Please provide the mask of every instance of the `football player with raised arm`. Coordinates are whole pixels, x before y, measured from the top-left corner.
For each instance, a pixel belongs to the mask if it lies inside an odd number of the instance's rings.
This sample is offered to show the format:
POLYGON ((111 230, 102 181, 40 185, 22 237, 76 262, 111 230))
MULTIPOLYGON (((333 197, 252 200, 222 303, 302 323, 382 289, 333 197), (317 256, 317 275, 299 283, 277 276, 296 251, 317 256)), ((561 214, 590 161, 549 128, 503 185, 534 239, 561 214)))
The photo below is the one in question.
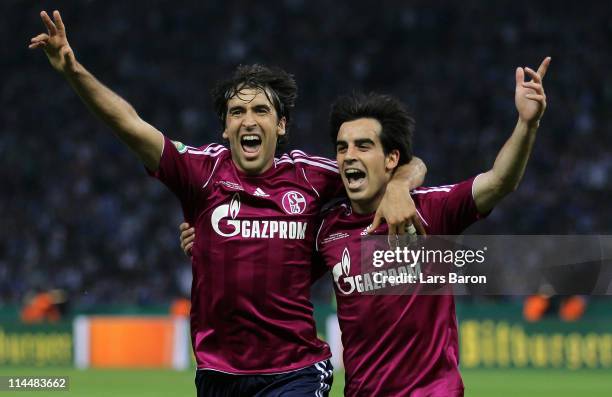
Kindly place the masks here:
MULTIPOLYGON (((372 284, 354 285, 358 275, 364 280, 367 272, 376 272, 376 268, 362 269, 361 255, 367 255, 362 249, 362 232, 370 224, 374 212, 396 167, 410 160, 412 154, 410 140, 414 124, 401 103, 384 95, 343 97, 333 105, 331 117, 331 135, 336 145, 337 161, 349 200, 328 212, 317 236, 317 249, 333 276, 344 351, 343 355, 346 372, 345 396, 360 396, 463 397, 463 386, 458 367, 458 336, 453 295, 432 295, 374 295, 366 291, 372 284)), ((512 134, 503 146, 490 170, 475 177, 452 185, 417 188, 411 193, 428 235, 458 235, 470 224, 488 214, 502 198, 517 188, 522 177, 533 146, 540 120, 547 105, 542 82, 551 58, 546 58, 537 71, 527 68, 517 68, 515 101, 518 112, 518 121, 512 134), (525 73, 532 79, 528 82, 523 81, 525 73)), ((384 226, 374 233, 386 233, 384 226)))

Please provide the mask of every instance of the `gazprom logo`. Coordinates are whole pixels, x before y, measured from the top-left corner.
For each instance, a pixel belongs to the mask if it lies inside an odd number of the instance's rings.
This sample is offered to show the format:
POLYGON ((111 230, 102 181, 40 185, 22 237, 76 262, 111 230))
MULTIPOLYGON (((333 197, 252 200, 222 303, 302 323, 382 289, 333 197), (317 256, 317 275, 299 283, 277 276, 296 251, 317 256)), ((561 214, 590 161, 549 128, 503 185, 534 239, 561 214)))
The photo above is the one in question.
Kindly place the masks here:
POLYGON ((349 252, 347 247, 345 247, 342 254, 341 261, 335 265, 332 270, 333 278, 337 286, 338 290, 347 295, 352 293, 355 289, 355 282, 354 277, 349 276, 350 272, 351 262, 349 252), (340 281, 340 276, 344 276, 342 281, 340 281), (345 287, 348 283, 348 289, 345 289, 345 287))
POLYGON ((350 275, 351 269, 351 260, 348 247, 345 247, 342 253, 340 262, 334 265, 332 269, 333 280, 338 290, 345 295, 355 293, 362 293, 381 289, 382 288, 391 287, 403 283, 414 283, 409 280, 421 280, 421 274, 420 266, 417 262, 416 266, 404 265, 398 267, 359 273, 350 275), (390 277, 403 277, 400 279, 408 281, 390 281, 390 277))
POLYGON ((219 235, 225 237, 239 236, 243 238, 257 238, 303 240, 306 238, 307 222, 296 221, 248 219, 238 219, 241 207, 241 205, 239 193, 235 193, 232 198, 229 204, 221 205, 213 210, 211 217, 211 224, 215 232, 219 235), (224 230, 231 229, 228 233, 221 231, 220 224, 224 225, 224 230))
POLYGON ((235 193, 232 198, 229 204, 218 206, 213 212, 211 218, 212 227, 217 234, 226 237, 231 237, 240 233, 240 222, 236 218, 240 210, 240 197, 238 193, 235 193), (220 230, 219 225, 220 221, 228 216, 232 219, 226 221, 227 225, 233 227, 233 230, 229 233, 225 233, 220 230))

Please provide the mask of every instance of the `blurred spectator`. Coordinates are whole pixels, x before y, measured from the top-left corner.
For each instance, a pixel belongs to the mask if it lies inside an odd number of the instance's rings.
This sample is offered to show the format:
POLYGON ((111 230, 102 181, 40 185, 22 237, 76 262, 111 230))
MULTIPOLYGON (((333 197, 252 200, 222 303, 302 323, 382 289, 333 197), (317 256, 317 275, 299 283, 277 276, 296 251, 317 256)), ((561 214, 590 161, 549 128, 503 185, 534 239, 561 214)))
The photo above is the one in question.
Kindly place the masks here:
POLYGON ((579 320, 585 313, 587 306, 587 298, 579 295, 563 296, 531 295, 524 300, 523 307, 523 316, 526 321, 533 322, 539 321, 547 315, 558 314, 559 319, 566 322, 574 322, 579 320))
POLYGON ((26 301, 21 313, 21 318, 24 323, 29 323, 56 322, 60 320, 65 311, 67 300, 66 294, 63 290, 54 290, 39 292, 26 297, 26 301))
POLYGON ((191 302, 189 299, 183 298, 178 298, 173 300, 170 308, 170 313, 172 316, 185 317, 190 318, 191 302))

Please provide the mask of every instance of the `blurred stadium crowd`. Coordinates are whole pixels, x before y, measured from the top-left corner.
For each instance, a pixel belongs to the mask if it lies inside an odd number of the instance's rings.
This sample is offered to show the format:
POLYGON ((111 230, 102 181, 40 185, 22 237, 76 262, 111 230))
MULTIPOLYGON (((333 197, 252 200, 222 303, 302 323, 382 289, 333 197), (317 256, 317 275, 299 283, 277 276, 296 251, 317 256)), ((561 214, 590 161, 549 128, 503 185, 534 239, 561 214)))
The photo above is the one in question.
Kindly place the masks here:
POLYGON ((609 234, 612 230, 612 208, 604 197, 612 197, 612 135, 608 133, 612 119, 612 55, 608 46, 612 36, 612 2, 573 3, 516 1, 506 3, 474 1, 389 1, 373 5, 366 1, 337 2, 294 0, 262 2, 240 1, 216 2, 106 2, 96 0, 61 3, 3 0, 0 9, 5 18, 0 31, 2 57, 0 165, 0 304, 20 303, 27 292, 37 288, 63 288, 77 305, 108 303, 156 304, 189 292, 191 268, 179 247, 177 227, 182 218, 179 203, 161 184, 147 177, 143 168, 99 121, 90 115, 63 79, 53 72, 42 53, 27 51, 28 39, 43 30, 38 11, 60 6, 69 37, 78 59, 100 79, 131 102, 144 118, 172 138, 197 146, 222 138, 208 95, 212 82, 230 73, 240 63, 276 64, 295 74, 300 90, 289 147, 334 156, 327 135, 327 113, 333 98, 354 89, 392 93, 408 103, 418 120, 414 151, 428 164, 427 186, 459 181, 489 168, 516 121, 513 94, 515 66, 537 66, 546 54, 553 57, 546 84, 549 104, 524 181, 517 192, 495 210, 488 220, 471 229, 472 233, 513 234, 609 234))

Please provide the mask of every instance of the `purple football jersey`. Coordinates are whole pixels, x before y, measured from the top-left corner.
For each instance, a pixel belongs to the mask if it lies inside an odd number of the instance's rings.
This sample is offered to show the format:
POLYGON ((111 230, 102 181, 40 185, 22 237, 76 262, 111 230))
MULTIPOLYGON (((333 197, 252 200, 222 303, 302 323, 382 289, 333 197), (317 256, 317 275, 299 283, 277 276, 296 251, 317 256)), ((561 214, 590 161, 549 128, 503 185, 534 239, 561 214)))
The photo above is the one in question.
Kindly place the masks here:
MULTIPOLYGON (((366 228, 373 220, 373 214, 363 215, 352 213, 350 203, 346 201, 328 212, 324 219, 317 236, 317 248, 328 269, 334 276, 338 315, 344 349, 343 358, 346 371, 345 396, 378 396, 451 397, 463 395, 463 385, 458 367, 458 336, 453 295, 420 295, 416 294, 398 295, 362 294, 372 286, 369 275, 361 267, 362 237, 366 228)), ((481 217, 476 208, 472 195, 473 179, 454 185, 416 189, 411 194, 427 233, 433 235, 452 235, 461 233, 465 228, 481 217)), ((387 227, 383 225, 374 234, 387 234, 387 227)))
POLYGON ((317 337, 310 298, 311 262, 318 216, 323 203, 343 191, 335 161, 294 151, 275 159, 273 166, 261 175, 249 176, 238 170, 232 160, 230 151, 222 145, 212 144, 198 148, 183 145, 166 138, 159 168, 153 175, 167 185, 180 199, 186 221, 195 227, 196 238, 192 251, 193 280, 191 298, 191 335, 198 368, 215 370, 235 374, 264 374, 284 372, 303 368, 330 357, 329 347, 317 337))

